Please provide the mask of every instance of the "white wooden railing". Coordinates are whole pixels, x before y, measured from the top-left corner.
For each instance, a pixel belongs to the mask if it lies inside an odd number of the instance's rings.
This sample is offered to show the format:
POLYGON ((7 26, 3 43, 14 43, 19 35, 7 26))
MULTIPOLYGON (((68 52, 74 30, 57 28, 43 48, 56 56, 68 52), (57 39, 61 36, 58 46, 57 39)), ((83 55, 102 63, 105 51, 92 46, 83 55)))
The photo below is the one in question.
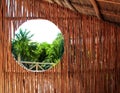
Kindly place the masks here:
POLYGON ((27 69, 32 70, 33 70, 34 67, 36 71, 40 70, 38 69, 45 70, 42 66, 43 65, 49 65, 53 66, 57 63, 52 63, 40 62, 36 62, 24 61, 20 61, 20 63, 22 63, 25 67, 25 65, 29 65, 31 67, 28 68, 27 66, 27 69))

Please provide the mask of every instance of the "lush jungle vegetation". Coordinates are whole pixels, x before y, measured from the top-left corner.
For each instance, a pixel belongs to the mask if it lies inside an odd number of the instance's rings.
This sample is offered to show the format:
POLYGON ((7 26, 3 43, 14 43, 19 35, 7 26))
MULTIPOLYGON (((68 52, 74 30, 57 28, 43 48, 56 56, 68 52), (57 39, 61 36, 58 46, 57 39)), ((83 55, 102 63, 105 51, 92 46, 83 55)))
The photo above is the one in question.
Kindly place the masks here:
MULTIPOLYGON (((46 42, 41 43, 37 42, 33 42, 31 39, 34 35, 35 34, 31 34, 30 31, 25 30, 24 32, 21 28, 19 31, 19 33, 15 34, 15 38, 13 39, 12 40, 12 52, 16 60, 21 61, 35 62, 48 63, 53 63, 57 64, 61 58, 63 54, 64 50, 64 41, 63 37, 61 33, 58 33, 58 34, 56 38, 52 43, 53 44, 50 44, 46 42)), ((52 65, 49 64, 45 64, 47 65, 42 65, 42 68, 47 69, 52 65)), ((28 67, 31 65, 26 65, 24 66, 28 67)))

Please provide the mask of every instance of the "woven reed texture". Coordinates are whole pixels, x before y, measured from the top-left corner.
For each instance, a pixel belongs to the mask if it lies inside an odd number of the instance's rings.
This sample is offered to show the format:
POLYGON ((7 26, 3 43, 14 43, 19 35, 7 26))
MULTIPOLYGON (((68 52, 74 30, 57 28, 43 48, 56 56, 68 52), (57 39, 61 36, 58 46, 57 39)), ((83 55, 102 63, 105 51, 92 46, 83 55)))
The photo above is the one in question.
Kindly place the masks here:
POLYGON ((104 20, 109 21, 107 22, 112 22, 117 23, 120 27, 119 23, 120 25, 120 1, 118 0, 44 0, 53 4, 55 4, 55 3, 63 7, 69 8, 70 9, 75 12, 78 12, 83 14, 96 16, 101 19, 104 20))
POLYGON ((88 16, 83 15, 75 13, 67 9, 54 4, 47 3, 43 1, 39 0, 2 0, 2 5, 0 8, 0 65, 0 93, 120 93, 120 62, 120 28, 112 24, 102 21, 101 21, 94 17, 88 16), (65 43, 64 47, 65 49, 63 57, 60 63, 56 66, 50 70, 45 72, 39 73, 35 73, 27 71, 20 66, 14 59, 11 52, 11 37, 12 31, 15 31, 20 25, 26 21, 33 19, 46 19, 51 21, 57 25, 60 29, 63 34, 65 43))

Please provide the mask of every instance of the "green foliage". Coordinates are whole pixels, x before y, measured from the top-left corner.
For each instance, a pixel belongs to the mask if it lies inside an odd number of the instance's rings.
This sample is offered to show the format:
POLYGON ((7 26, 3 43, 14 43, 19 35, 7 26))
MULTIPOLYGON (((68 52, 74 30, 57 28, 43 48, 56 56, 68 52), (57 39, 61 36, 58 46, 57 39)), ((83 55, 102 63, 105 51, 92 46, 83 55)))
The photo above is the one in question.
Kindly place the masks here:
POLYGON ((37 61, 39 62, 43 62, 47 57, 48 56, 47 51, 49 48, 50 46, 51 45, 45 42, 44 42, 40 44, 39 45, 39 56, 37 61))
MULTIPOLYGON (((56 38, 53 42, 52 44, 48 44, 47 42, 40 43, 36 42, 32 42, 31 39, 31 37, 34 35, 32 34, 31 36, 30 32, 31 31, 24 30, 26 31, 22 31, 22 29, 20 29, 19 34, 18 32, 15 36, 16 38, 12 40, 12 52, 17 60, 19 55, 20 55, 21 60, 24 61, 36 62, 49 63, 53 63, 57 64, 61 58, 63 54, 64 50, 64 41, 63 37, 61 33, 58 34, 56 38)), ((49 64, 44 64, 40 66, 45 70, 51 67, 53 65, 49 64)), ((27 67, 31 67, 31 65, 24 65, 27 67)))
POLYGON ((64 50, 64 41, 63 37, 61 33, 60 32, 57 36, 57 37, 53 42, 51 45, 52 46, 48 49, 47 53, 48 51, 48 59, 53 62, 56 63, 60 60, 63 54, 64 50))
POLYGON ((15 39, 12 40, 12 51, 15 56, 15 58, 18 59, 17 57, 19 56, 17 55, 22 55, 21 58, 21 60, 27 60, 26 56, 29 56, 29 51, 28 53, 29 49, 29 44, 30 40, 33 35, 29 35, 30 33, 31 32, 26 30, 24 31, 23 32, 21 28, 18 34, 17 32, 16 36, 15 34, 15 39))

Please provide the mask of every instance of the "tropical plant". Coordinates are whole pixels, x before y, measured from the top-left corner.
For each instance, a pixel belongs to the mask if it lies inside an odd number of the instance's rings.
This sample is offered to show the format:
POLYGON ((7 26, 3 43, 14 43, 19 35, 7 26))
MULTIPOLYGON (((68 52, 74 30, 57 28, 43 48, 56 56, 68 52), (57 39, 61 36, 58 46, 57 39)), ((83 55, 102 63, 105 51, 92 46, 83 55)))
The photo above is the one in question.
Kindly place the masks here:
MULTIPOLYGON (((25 61, 36 62, 40 62, 44 64, 39 65, 45 70, 58 63, 62 56, 64 51, 64 41, 63 37, 61 33, 58 34, 56 38, 51 45, 46 42, 41 43, 37 42, 32 42, 31 39, 33 36, 34 35, 29 33, 31 32, 26 30, 24 31, 21 29, 20 28, 19 33, 15 34, 15 38, 12 41, 12 52, 17 60, 20 61, 25 61), (48 63, 54 63, 53 65, 48 63), (49 64, 46 64, 47 63, 49 64)), ((34 65, 35 64, 24 64, 24 63, 22 64, 28 68, 34 67, 34 65)), ((32 68, 34 69, 36 68, 32 68)))
POLYGON ((57 36, 57 38, 55 39, 51 45, 51 46, 48 50, 48 59, 52 62, 56 63, 59 62, 59 61, 61 58, 63 54, 64 50, 64 41, 63 37, 61 33, 60 32, 57 36))
POLYGON ((28 53, 29 50, 29 46, 28 48, 29 42, 31 39, 32 36, 33 38, 33 33, 31 36, 30 31, 27 31, 26 28, 24 32, 21 28, 19 31, 19 33, 15 34, 15 37, 12 41, 12 50, 14 54, 18 61, 23 60, 27 60, 27 57, 25 56, 29 56, 29 51, 28 53))

